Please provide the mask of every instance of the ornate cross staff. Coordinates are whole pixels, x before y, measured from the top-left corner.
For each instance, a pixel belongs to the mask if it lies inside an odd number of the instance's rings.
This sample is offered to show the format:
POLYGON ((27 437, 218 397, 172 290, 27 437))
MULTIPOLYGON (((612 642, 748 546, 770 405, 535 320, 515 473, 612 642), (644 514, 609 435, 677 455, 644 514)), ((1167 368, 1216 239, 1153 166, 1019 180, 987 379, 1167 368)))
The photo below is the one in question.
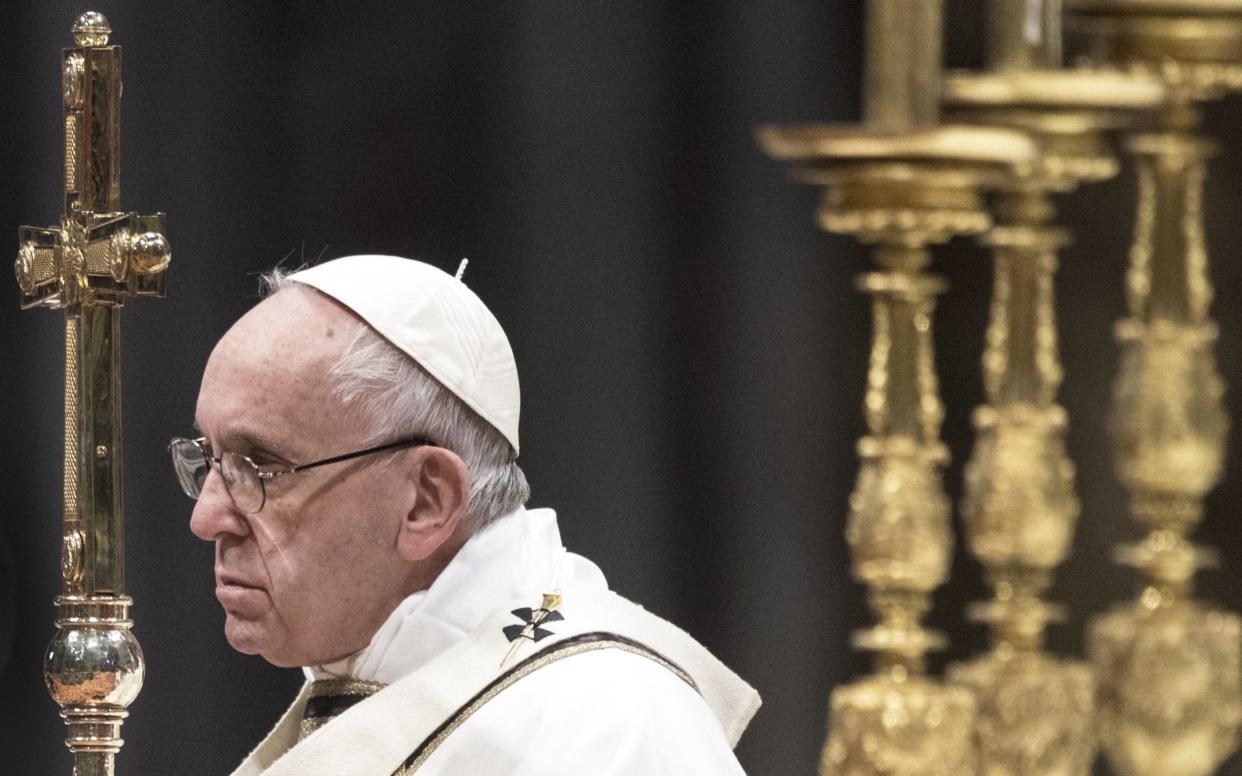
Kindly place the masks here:
POLYGON ((128 296, 163 296, 170 255, 162 213, 147 215, 120 211, 120 139, 121 47, 107 44, 111 30, 103 15, 89 11, 78 18, 73 28, 74 47, 62 51, 64 119, 64 211, 57 227, 21 227, 16 272, 24 309, 39 307, 65 310, 65 437, 62 560, 62 595, 56 599, 58 632, 45 654, 44 679, 70 730, 66 742, 74 755, 74 776, 112 776, 115 756, 123 743, 119 734, 127 708, 141 688, 144 671, 142 651, 131 632, 130 598, 125 597, 120 372, 121 307, 128 296))

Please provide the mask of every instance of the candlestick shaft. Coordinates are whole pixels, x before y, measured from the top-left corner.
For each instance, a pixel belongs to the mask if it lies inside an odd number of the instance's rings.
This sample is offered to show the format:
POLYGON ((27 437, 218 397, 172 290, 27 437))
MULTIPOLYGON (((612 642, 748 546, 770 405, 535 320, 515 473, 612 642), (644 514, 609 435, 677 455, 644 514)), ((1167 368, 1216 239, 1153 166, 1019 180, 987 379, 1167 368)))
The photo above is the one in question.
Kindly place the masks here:
POLYGON ((866 415, 870 432, 877 437, 906 437, 918 444, 936 445, 943 414, 934 369, 931 336, 931 317, 934 307, 934 295, 943 290, 943 282, 936 276, 921 274, 931 257, 926 249, 904 249, 878 248, 876 256, 886 271, 867 275, 860 279, 860 286, 874 296, 874 336, 866 399, 866 415))
POLYGON ((1209 144, 1187 133, 1138 135, 1129 142, 1139 164, 1139 207, 1127 281, 1129 316, 1118 324, 1117 333, 1123 352, 1113 421, 1119 476, 1131 494, 1136 517, 1154 529, 1172 529, 1187 535, 1201 518, 1202 500, 1221 477, 1228 423, 1223 404, 1223 382, 1217 369, 1214 351, 1215 327, 1208 314, 1212 295, 1202 223, 1202 190, 1209 144))
POLYGON ((1130 317, 1150 324, 1158 319, 1174 323, 1197 324, 1206 322, 1212 295, 1203 228, 1202 194, 1207 160, 1212 152, 1212 143, 1189 134, 1163 133, 1135 137, 1130 144, 1139 164, 1140 200, 1135 244, 1132 249, 1127 284, 1130 317))
POLYGON ((1062 64, 1062 0, 990 0, 988 8, 987 69, 999 72, 1018 70, 1059 68, 1062 64))
MULTIPOLYGON (((852 547, 854 575, 875 590, 907 591, 925 596, 947 578, 951 541, 948 529, 948 506, 940 478, 947 454, 937 435, 943 414, 935 375, 931 323, 935 294, 943 290, 943 280, 922 272, 930 257, 926 248, 879 248, 876 254, 883 271, 863 275, 858 283, 873 296, 873 336, 865 409, 870 434, 858 445, 862 461, 846 534, 852 547)), ((882 619, 911 607, 878 606, 877 613, 882 619)))
POLYGON ((1053 403, 1062 378, 1062 370, 1058 355, 1053 280, 1057 265, 1056 249, 1067 241, 1064 232, 1044 223, 1051 216, 1052 208, 1044 191, 1001 192, 997 196, 997 209, 1002 221, 987 239, 994 252, 994 286, 986 348, 983 360, 985 383, 989 403, 995 407, 1018 404, 1045 407, 1053 403))
POLYGON ((942 0, 868 0, 866 21, 866 55, 864 73, 864 124, 872 131, 895 133, 933 128, 938 125, 942 60, 942 0))
POLYGON ((1047 203, 1045 192, 1029 191, 999 194, 999 214, 1004 221, 985 238, 993 250, 995 279, 983 366, 988 404, 975 411, 976 445, 966 468, 966 488, 962 509, 970 547, 996 581, 997 602, 987 620, 1003 626, 1006 619, 1015 616, 1041 628, 1046 606, 1033 595, 1027 607, 1005 604, 1017 589, 1041 590, 1029 580, 1042 579, 1066 557, 1080 507, 1074 495, 1074 469, 1065 451, 1066 413, 1055 402, 1062 371, 1058 356, 1053 291, 1057 248, 1067 240, 1064 233, 1035 216, 1029 202, 1047 203))

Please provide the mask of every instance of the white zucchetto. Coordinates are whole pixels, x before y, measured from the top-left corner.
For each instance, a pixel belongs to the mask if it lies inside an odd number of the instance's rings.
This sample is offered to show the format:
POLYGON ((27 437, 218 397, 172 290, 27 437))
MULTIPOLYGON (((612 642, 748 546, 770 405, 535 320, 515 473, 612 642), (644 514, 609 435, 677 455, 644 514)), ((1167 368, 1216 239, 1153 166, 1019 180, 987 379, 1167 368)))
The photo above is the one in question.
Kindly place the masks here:
POLYGON ((357 255, 335 259, 290 275, 289 279, 315 288, 351 309, 388 341, 409 356, 511 442, 515 456, 519 450, 518 429, 520 409, 520 393, 516 365, 509 341, 498 321, 477 295, 452 275, 423 262, 393 256, 357 255))

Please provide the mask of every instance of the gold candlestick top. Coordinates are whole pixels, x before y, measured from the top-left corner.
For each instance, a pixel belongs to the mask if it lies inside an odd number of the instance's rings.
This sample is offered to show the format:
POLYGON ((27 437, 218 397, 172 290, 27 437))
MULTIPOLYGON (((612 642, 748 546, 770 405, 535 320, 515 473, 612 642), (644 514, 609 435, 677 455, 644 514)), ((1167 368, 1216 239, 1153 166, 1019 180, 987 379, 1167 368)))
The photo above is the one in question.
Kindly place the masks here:
POLYGON ((1159 77, 1171 88, 1170 101, 1184 104, 1193 100, 1213 99, 1228 91, 1242 89, 1242 0, 1066 0, 1069 13, 1067 28, 1081 34, 1086 44, 1085 53, 1089 61, 1121 67, 1159 77))
POLYGON ((866 12, 866 56, 864 68, 864 123, 868 129, 883 133, 900 133, 932 128, 938 125, 942 36, 942 0, 869 0, 866 12))
POLYGON ((1049 70, 1031 70, 1010 76, 953 74, 945 82, 945 101, 956 106, 969 104, 996 107, 1016 107, 1117 110, 1146 110, 1159 106, 1164 96, 1164 89, 1158 81, 1138 78, 1115 71, 1049 70))
POLYGON ((834 193, 821 213, 821 225, 828 230, 856 234, 866 242, 886 242, 879 237, 895 229, 906 234, 902 244, 939 243, 954 235, 975 233, 987 228, 987 218, 977 197, 980 187, 996 186, 1007 177, 1036 159, 1036 147, 1026 135, 1005 128, 940 126, 942 0, 869 0, 867 7, 867 36, 863 123, 850 125, 765 126, 758 131, 759 144, 773 157, 796 163, 796 176, 804 182, 826 185, 834 193))
POLYGON ((980 127, 956 126, 911 133, 897 137, 876 135, 851 125, 830 126, 810 124, 799 126, 764 127, 759 130, 758 136, 763 149, 775 158, 794 161, 820 158, 863 161, 883 158, 932 162, 947 158, 982 164, 1018 164, 1032 158, 1034 148, 1026 137, 1011 131, 980 127))
POLYGON ((1039 145, 1039 158, 1027 180, 1015 180, 1013 185, 1024 189, 1035 186, 1048 191, 1067 191, 1084 181, 1104 180, 1116 174, 1118 165, 1105 136, 1106 131, 1135 126, 1143 113, 1158 110, 1170 94, 1163 81, 1151 75, 1096 69, 1063 70, 1060 66, 1062 0, 991 0, 989 10, 991 40, 987 72, 954 72, 945 77, 942 102, 951 120, 991 127, 1007 127, 1028 132, 1039 145))
POLYGON ((1068 191, 1081 182, 1105 180, 1116 174, 1118 166, 1106 137, 1107 131, 1134 126, 1143 113, 1158 109, 1168 96, 1164 85, 1155 78, 1113 71, 1028 69, 999 72, 948 74, 944 84, 944 106, 951 120, 978 124, 987 127, 1007 127, 1027 132, 1039 145, 1038 161, 1025 171, 1039 180, 1018 181, 1023 186, 1037 182, 1049 191, 1068 191))

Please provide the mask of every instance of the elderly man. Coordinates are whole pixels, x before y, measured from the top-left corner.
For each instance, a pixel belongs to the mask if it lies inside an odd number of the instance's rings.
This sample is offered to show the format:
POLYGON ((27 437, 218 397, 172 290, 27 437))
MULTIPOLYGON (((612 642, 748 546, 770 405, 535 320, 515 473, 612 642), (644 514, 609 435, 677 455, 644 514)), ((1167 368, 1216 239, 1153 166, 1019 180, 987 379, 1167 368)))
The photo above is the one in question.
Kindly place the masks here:
POLYGON ((171 450, 181 486, 196 501, 190 530, 215 545, 216 591, 231 646, 282 667, 303 667, 309 681, 273 730, 234 776, 387 776, 391 774, 672 774, 741 774, 731 749, 760 703, 755 692, 683 632, 611 592, 596 565, 563 549, 552 511, 524 509, 529 489, 518 463, 518 383, 511 347, 493 315, 460 280, 420 262, 385 256, 352 256, 270 280, 274 292, 237 322, 217 345, 206 367, 195 415, 202 438, 174 440, 171 450))

